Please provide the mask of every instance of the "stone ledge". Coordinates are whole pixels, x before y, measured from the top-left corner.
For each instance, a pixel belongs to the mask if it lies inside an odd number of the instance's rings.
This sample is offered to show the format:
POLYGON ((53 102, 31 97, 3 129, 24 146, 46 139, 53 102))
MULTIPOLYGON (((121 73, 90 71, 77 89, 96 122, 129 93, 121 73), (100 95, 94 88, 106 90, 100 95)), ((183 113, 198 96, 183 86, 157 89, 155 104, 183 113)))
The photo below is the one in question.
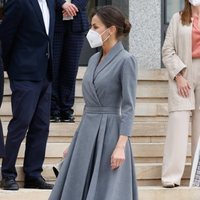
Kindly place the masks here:
MULTIPOLYGON (((142 182, 149 181, 155 181, 159 182, 159 185, 161 185, 161 172, 162 164, 160 163, 144 163, 140 164, 136 163, 135 165, 136 175, 138 181, 144 181, 142 182)), ((53 164, 44 164, 43 168, 43 172, 42 174, 47 181, 50 182, 54 182, 56 178, 52 170, 53 164)), ((24 176, 23 169, 22 165, 16 165, 17 174, 18 174, 16 181, 17 179, 17 181, 22 183, 24 180, 24 176)), ((190 164, 186 164, 185 167, 184 175, 183 176, 183 180, 189 180, 190 176, 191 166, 190 164)))
MULTIPOLYGON (((156 80, 167 81, 168 79, 168 74, 166 69, 164 68, 160 69, 149 69, 151 70, 139 69, 138 72, 138 80, 156 80)), ((77 78, 78 80, 82 80, 87 67, 79 67, 78 74, 77 73, 77 78)), ((6 72, 4 72, 4 78, 7 79, 8 79, 8 76, 6 72)))
MULTIPOLYGON (((139 197, 140 200, 171 200, 199 200, 200 194, 200 188, 179 187, 177 188, 171 189, 167 189, 160 187, 150 187, 146 186, 144 187, 138 187, 139 197)), ((49 190, 25 189, 21 189, 18 191, 8 191, 0 190, 0 196, 2 200, 37 200, 48 200, 51 191, 49 190)))
MULTIPOLYGON (((137 102, 136 105, 135 110, 135 114, 136 118, 138 116, 143 117, 141 116, 150 117, 155 116, 153 117, 160 116, 168 116, 168 104, 166 103, 151 103, 145 102, 147 103, 141 103, 137 102)), ((12 114, 11 107, 11 103, 9 102, 3 102, 2 105, 0 115, 3 116, 11 116, 12 114)), ((74 106, 75 115, 78 116, 82 116, 85 103, 76 103, 74 106)))

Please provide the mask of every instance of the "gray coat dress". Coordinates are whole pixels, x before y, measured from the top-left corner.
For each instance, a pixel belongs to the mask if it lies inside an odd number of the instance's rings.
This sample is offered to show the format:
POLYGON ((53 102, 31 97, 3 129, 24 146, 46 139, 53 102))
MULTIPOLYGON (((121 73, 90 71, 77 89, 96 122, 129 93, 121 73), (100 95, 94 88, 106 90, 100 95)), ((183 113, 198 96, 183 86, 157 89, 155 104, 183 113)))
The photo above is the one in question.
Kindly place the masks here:
POLYGON ((82 119, 69 148, 67 156, 64 161, 60 172, 54 187, 48 200, 137 200, 137 189, 133 158, 132 154, 130 141, 128 140, 125 150, 126 159, 122 166, 116 170, 112 170, 110 164, 113 151, 120 135, 130 136, 132 127, 135 107, 135 100, 137 79, 136 81, 137 72, 136 63, 134 57, 125 50, 121 42, 118 42, 110 51, 103 61, 99 64, 101 56, 101 52, 97 53, 90 58, 87 70, 84 76, 82 88, 85 102, 85 107, 82 119))

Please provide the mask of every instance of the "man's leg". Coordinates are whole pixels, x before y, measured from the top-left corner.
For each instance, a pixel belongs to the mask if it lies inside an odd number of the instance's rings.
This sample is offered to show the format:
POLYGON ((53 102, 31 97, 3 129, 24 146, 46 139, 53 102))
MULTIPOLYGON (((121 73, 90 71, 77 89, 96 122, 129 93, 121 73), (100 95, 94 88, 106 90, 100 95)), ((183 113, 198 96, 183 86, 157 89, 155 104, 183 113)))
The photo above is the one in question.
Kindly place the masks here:
POLYGON ((12 94, 11 98, 12 110, 13 117, 8 126, 8 131, 5 148, 6 152, 5 158, 3 159, 2 166, 2 178, 5 179, 10 178, 15 179, 17 175, 16 168, 15 170, 15 165, 20 146, 25 136, 34 112, 36 107, 39 95, 38 91, 37 91, 32 87, 32 83, 28 81, 17 81, 11 80, 10 83, 12 94))
POLYGON ((76 78, 78 70, 79 60, 81 51, 83 44, 84 34, 82 33, 73 33, 69 31, 68 31, 65 36, 64 41, 64 48, 62 56, 61 70, 60 77, 60 98, 61 104, 60 102, 61 108, 61 121, 68 121, 68 116, 70 122, 70 116, 72 116, 73 112, 72 108, 74 104, 75 94, 75 88, 76 78))
POLYGON ((62 16, 59 15, 59 13, 57 13, 56 18, 56 23, 54 36, 53 47, 53 64, 52 83, 52 87, 51 106, 51 119, 49 119, 53 122, 59 122, 60 118, 60 108, 59 89, 59 81, 60 71, 61 57, 63 49, 64 29, 62 20, 62 16))
POLYGON ((25 187, 27 188, 31 188, 50 189, 54 186, 48 184, 43 180, 41 175, 43 162, 44 162, 45 156, 46 145, 48 137, 49 131, 49 119, 50 115, 51 93, 51 86, 50 82, 48 80, 44 81, 43 82, 43 83, 40 95, 34 115, 30 124, 29 129, 27 133, 26 144, 25 158, 24 163, 25 183, 25 187))

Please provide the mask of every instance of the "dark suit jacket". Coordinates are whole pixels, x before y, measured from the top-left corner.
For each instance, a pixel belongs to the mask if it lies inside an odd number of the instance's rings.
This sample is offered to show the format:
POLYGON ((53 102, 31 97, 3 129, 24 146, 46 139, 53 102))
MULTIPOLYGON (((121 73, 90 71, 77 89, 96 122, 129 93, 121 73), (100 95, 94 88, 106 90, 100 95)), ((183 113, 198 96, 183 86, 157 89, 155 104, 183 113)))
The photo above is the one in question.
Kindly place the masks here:
MULTIPOLYGON (((72 0, 71 2, 76 5, 79 10, 79 11, 72 21, 72 30, 71 28, 72 32, 78 33, 76 32, 83 32, 88 31, 89 25, 87 14, 86 8, 88 1, 89 0, 72 0)), ((66 0, 57 0, 58 6, 57 5, 58 12, 56 13, 59 13, 59 9, 61 12, 60 8, 61 9, 63 3, 64 5, 65 1, 66 0)))
POLYGON ((49 60, 51 60, 52 48, 52 44, 54 31, 55 15, 55 0, 47 0, 48 5, 50 13, 50 23, 49 36, 46 33, 41 10, 37 0, 8 0, 5 6, 5 10, 3 19, 2 23, 0 27, 0 38, 2 42, 3 60, 4 64, 7 68, 7 71, 10 79, 19 80, 23 80, 38 81, 42 80, 46 77, 49 63, 49 60))

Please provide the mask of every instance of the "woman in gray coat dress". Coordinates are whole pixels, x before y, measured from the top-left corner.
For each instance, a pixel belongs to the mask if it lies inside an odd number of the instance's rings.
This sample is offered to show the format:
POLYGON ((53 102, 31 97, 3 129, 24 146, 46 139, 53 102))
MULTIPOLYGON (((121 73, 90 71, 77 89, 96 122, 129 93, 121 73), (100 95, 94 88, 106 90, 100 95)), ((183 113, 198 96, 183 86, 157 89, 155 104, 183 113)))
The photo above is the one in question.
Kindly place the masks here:
POLYGON ((106 6, 99 9, 93 16, 91 22, 91 28, 87 35, 88 43, 94 48, 102 45, 102 51, 94 55, 90 58, 87 70, 84 76, 82 88, 85 102, 84 114, 70 146, 51 194, 49 200, 137 200, 137 189, 133 157, 129 138, 133 121, 137 80, 136 79, 137 71, 135 58, 124 49, 120 39, 129 33, 132 25, 125 19, 120 10, 112 6, 106 6))

